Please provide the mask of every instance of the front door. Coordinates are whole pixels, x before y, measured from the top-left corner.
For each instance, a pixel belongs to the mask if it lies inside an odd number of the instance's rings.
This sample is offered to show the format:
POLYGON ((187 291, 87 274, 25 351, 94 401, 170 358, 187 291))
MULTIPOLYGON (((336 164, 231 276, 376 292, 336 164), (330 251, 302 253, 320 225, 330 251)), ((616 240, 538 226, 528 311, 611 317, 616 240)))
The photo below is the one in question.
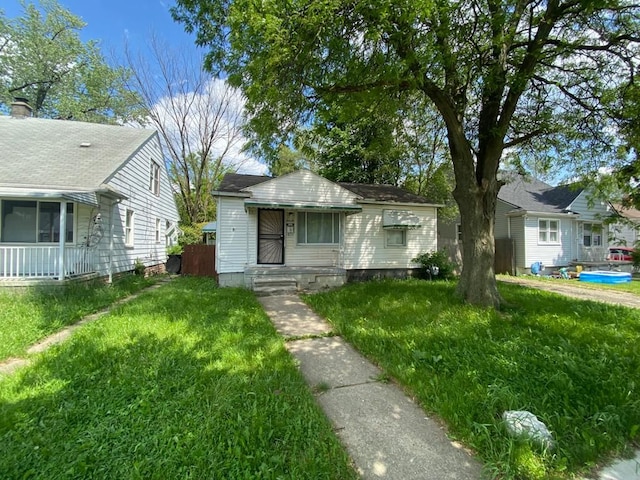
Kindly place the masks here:
POLYGON ((284 264, 284 210, 278 209, 258 209, 258 264, 284 264))

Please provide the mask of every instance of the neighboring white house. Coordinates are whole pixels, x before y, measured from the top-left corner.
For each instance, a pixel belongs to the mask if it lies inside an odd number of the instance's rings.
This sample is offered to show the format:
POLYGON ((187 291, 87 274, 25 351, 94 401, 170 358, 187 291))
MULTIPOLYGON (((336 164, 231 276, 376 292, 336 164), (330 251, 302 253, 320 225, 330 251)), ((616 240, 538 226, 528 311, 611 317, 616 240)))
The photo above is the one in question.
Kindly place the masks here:
POLYGON ((13 115, 0 117, 0 280, 65 279, 87 274, 109 275, 133 269, 137 259, 149 267, 166 262, 166 244, 174 242, 177 235, 178 214, 167 175, 158 136, 156 131, 70 121, 31 118, 28 114, 26 103, 13 104, 13 115))
POLYGON ((634 248, 637 242, 640 241, 640 211, 636 209, 624 207, 621 205, 614 205, 615 211, 621 218, 622 216, 624 220, 611 225, 609 235, 611 245, 619 245, 634 248))
POLYGON ((276 178, 261 176, 227 174, 217 192, 216 268, 221 286, 242 285, 253 289, 261 281, 271 281, 280 277, 295 281, 296 288, 317 288, 342 284, 348 279, 379 276, 407 276, 418 266, 410 260, 420 253, 436 250, 437 206, 426 199, 389 185, 370 185, 332 182, 307 170, 301 170, 276 178))
MULTIPOLYGON (((510 239, 513 246, 513 263, 517 274, 529 272, 532 263, 539 262, 551 269, 562 267, 578 262, 605 262, 607 254, 608 230, 604 220, 613 213, 610 203, 589 199, 588 190, 569 185, 553 187, 536 179, 526 180, 521 177, 516 177, 503 186, 499 192, 495 215, 494 234, 496 241, 496 257, 500 256, 501 240, 510 239)), ((455 251, 461 241, 461 232, 459 220, 438 225, 439 240, 439 248, 448 248, 455 251)))

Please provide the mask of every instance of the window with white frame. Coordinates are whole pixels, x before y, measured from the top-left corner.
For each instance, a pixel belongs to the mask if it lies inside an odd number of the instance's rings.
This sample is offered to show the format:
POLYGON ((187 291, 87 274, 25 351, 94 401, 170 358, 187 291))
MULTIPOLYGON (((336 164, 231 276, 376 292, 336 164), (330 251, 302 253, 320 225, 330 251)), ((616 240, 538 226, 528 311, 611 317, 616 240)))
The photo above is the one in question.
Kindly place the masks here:
POLYGON ((158 218, 156 218, 155 223, 155 241, 156 243, 160 243, 161 241, 161 220, 158 218))
POLYGON ((560 241, 560 221, 552 219, 539 219, 538 232, 539 236, 538 243, 541 244, 558 244, 560 241))
POLYGON ((125 227, 125 245, 130 247, 134 245, 134 214, 133 210, 128 209, 126 210, 125 227))
POLYGON ((150 165, 150 180, 149 187, 151 192, 155 195, 160 195, 160 167, 155 161, 151 160, 150 165))
POLYGON ((597 247, 602 246, 602 224, 586 223, 583 226, 583 246, 588 247, 597 247))
POLYGON ((341 219, 339 213, 309 212, 298 212, 297 239, 298 244, 340 244, 341 227, 340 223, 341 219))
MULTIPOLYGON (((1 242, 30 243, 58 243, 60 239, 60 229, 61 219, 60 210, 61 206, 60 202, 51 202, 23 200, 2 200, 0 205, 1 213, 1 242)), ((70 243, 74 242, 74 205, 71 201, 66 204, 65 235, 65 242, 70 243)))
POLYGON ((386 229, 386 245, 389 247, 402 247, 406 246, 407 242, 406 243, 407 237, 407 229, 386 229))

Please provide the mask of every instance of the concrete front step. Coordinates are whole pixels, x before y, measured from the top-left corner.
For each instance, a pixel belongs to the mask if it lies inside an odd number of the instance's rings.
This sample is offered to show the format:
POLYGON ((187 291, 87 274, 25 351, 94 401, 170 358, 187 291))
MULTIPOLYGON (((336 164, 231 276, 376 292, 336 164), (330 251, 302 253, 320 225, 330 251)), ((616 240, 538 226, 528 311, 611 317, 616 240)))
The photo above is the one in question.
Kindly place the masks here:
POLYGON ((256 295, 261 296, 292 294, 297 292, 298 286, 296 279, 288 277, 268 276, 270 277, 256 278, 253 279, 253 290, 256 295))

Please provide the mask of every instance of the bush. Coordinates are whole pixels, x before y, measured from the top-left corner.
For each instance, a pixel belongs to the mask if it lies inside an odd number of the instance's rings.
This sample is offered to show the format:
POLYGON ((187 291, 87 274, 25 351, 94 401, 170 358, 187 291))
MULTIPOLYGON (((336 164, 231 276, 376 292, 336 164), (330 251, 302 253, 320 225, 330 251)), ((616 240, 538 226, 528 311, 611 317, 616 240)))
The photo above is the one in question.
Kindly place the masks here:
POLYGON ((179 255, 183 253, 183 248, 184 247, 179 244, 174 244, 176 245, 172 245, 167 248, 167 255, 179 255))
POLYGON ((633 265, 636 269, 640 269, 640 245, 636 245, 634 250, 631 253, 631 257, 633 264, 633 265))
POLYGON ((144 263, 138 258, 135 261, 133 270, 136 275, 138 275, 143 276, 145 273, 146 267, 144 263))
POLYGON ((412 259, 412 262, 418 263, 421 265, 419 277, 425 279, 450 279, 454 277, 454 271, 457 265, 449 259, 447 253, 444 251, 436 251, 423 253, 412 259), (437 268, 437 274, 434 273, 437 268))
POLYGON ((178 236, 178 243, 182 248, 186 245, 197 244, 203 243, 203 234, 202 230, 204 223, 202 224, 180 225, 180 229, 182 233, 178 236))

